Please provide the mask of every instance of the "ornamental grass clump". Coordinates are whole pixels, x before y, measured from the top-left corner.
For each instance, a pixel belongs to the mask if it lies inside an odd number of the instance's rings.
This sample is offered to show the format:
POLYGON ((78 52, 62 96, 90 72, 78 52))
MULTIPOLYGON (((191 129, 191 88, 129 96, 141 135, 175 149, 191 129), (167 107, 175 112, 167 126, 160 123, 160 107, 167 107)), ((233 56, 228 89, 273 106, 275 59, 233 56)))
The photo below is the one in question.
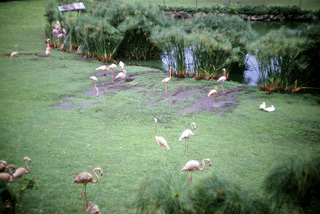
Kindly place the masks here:
POLYGON ((185 177, 179 174, 173 172, 167 171, 162 171, 159 174, 145 180, 140 186, 137 198, 133 205, 137 212, 142 213, 191 213, 195 213, 192 206, 192 202, 189 196, 190 192, 189 184, 185 177))
POLYGON ((240 186, 233 183, 225 179, 219 177, 215 175, 211 175, 202 180, 195 188, 195 193, 192 197, 193 202, 196 213, 240 213, 265 214, 270 213, 268 205, 262 200, 264 199, 252 194, 252 191, 241 189, 240 186))
POLYGON ((290 159, 272 169, 264 180, 263 187, 269 198, 270 202, 273 206, 273 213, 281 213, 285 210, 288 210, 288 213, 292 213, 291 211, 295 210, 299 213, 318 213, 320 206, 320 194, 318 190, 320 189, 320 157, 315 157, 307 160, 295 159, 290 159))

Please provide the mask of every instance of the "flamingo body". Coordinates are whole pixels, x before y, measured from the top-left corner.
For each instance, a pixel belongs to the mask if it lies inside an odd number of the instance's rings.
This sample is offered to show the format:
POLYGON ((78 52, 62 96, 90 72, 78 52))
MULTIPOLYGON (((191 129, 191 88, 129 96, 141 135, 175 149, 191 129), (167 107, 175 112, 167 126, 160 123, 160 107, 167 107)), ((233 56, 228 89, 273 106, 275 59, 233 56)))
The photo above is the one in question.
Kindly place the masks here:
POLYGON ((9 169, 8 170, 9 173, 3 172, 4 173, 0 173, 0 180, 4 180, 10 182, 12 182, 14 179, 13 174, 15 171, 15 167, 14 165, 10 165, 5 169, 9 169), (10 169, 11 167, 13 170, 12 172, 10 169))
POLYGON ((121 79, 126 77, 126 70, 124 70, 120 72, 114 79, 119 79, 117 78, 121 79))
POLYGON ((20 167, 22 168, 19 168, 14 172, 12 176, 13 176, 13 179, 21 177, 24 175, 29 173, 30 172, 30 168, 29 167, 26 163, 26 161, 31 161, 31 159, 27 157, 24 157, 24 164, 26 168, 20 167))
POLYGON ((103 65, 97 68, 95 69, 98 70, 107 70, 107 66, 105 65, 103 65))
POLYGON ((208 96, 210 96, 218 93, 218 90, 216 86, 214 90, 213 88, 208 94, 208 96))
POLYGON ((120 69, 124 69, 124 64, 121 60, 119 63, 119 66, 122 68, 120 69))
POLYGON ((222 82, 226 80, 227 78, 225 76, 221 76, 217 81, 218 82, 222 82))
POLYGON ((19 53, 17 52, 12 52, 10 55, 10 57, 13 57, 17 55, 19 53))

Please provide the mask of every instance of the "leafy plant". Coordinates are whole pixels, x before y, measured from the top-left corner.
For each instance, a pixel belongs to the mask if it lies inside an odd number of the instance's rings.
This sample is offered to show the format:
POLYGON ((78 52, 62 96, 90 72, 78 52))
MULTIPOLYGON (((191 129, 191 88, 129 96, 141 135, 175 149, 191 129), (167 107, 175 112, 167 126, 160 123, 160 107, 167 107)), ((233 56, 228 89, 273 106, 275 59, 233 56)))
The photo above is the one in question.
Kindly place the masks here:
POLYGON ((193 213, 192 202, 189 196, 190 190, 186 181, 185 177, 169 171, 163 171, 151 178, 146 179, 140 186, 139 192, 136 201, 134 202, 134 206, 140 214, 141 213, 193 213))
POLYGON ((251 193, 252 191, 242 189, 237 185, 227 180, 220 178, 215 175, 211 175, 201 181, 199 185, 195 189, 195 193, 192 198, 196 209, 197 213, 266 213, 270 213, 268 205, 264 202, 262 198, 258 197, 251 193))
POLYGON ((314 157, 314 158, 307 160, 292 159, 292 158, 276 167, 271 170, 264 181, 264 189, 269 196, 270 200, 274 205, 274 212, 282 213, 282 209, 285 208, 292 210, 298 209, 300 213, 317 213, 320 207, 320 195, 318 191, 320 187, 320 157, 314 157))

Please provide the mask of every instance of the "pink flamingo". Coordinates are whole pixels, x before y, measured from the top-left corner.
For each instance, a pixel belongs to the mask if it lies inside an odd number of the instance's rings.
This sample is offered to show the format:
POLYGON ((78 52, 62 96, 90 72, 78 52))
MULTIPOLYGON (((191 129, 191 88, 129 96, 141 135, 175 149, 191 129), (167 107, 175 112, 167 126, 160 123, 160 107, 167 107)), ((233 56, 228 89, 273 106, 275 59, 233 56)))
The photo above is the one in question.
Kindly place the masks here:
MULTIPOLYGON (((97 70, 106 71, 107 70, 107 66, 105 65, 101 65, 103 66, 99 66, 99 67, 95 69, 97 70)), ((107 74, 102 74, 103 77, 107 76, 105 75, 107 74)), ((103 80, 104 82, 104 77, 103 80)))
POLYGON ((161 81, 161 83, 165 83, 166 84, 165 87, 165 92, 167 96, 167 85, 168 83, 171 79, 171 67, 170 65, 169 72, 169 77, 166 78, 161 81))
POLYGON ((86 203, 84 204, 85 206, 85 210, 87 211, 88 206, 87 199, 86 188, 86 184, 90 182, 93 183, 97 183, 99 179, 95 171, 99 171, 102 177, 103 173, 103 172, 101 168, 96 168, 92 170, 96 178, 95 182, 91 174, 87 172, 83 172, 79 174, 75 180, 72 182, 76 184, 81 183, 83 184, 82 193, 81 191, 82 200, 84 203, 83 195, 83 190, 85 190, 84 195, 85 193, 85 197, 86 203))
POLYGON ((13 174, 13 179, 21 177, 24 175, 29 173, 30 172, 30 168, 29 167, 26 163, 26 161, 31 161, 31 159, 27 157, 24 157, 24 164, 26 168, 24 168, 22 167, 17 169, 13 174))
MULTIPOLYGON (((155 117, 155 138, 157 143, 160 147, 160 153, 159 157, 160 157, 161 156, 162 148, 163 147, 167 148, 168 151, 170 149, 166 141, 163 137, 159 136, 157 136, 157 120, 155 117)), ((165 158, 166 166, 167 164, 166 157, 166 153, 164 154, 165 158)), ((159 158, 158 158, 158 159, 159 162, 159 158)))
POLYGON ((0 173, 0 180, 4 180, 10 182, 12 182, 14 179, 13 174, 15 171, 15 166, 13 165, 8 165, 8 167, 6 167, 6 168, 10 174, 6 173, 7 172, 0 173), (12 168, 12 171, 9 169, 12 168))
POLYGON ((114 68, 115 70, 117 66, 115 65, 117 64, 112 63, 114 64, 111 64, 108 68, 107 66, 107 70, 111 69, 112 71, 112 83, 113 81, 113 76, 114 68))
MULTIPOLYGON (((187 171, 191 172, 190 182, 191 186, 191 190, 192 188, 192 173, 196 170, 201 171, 205 170, 205 162, 206 160, 209 164, 210 167, 211 165, 211 160, 209 159, 203 159, 202 162, 203 166, 204 167, 200 168, 200 164, 199 162, 195 160, 191 160, 187 162, 185 166, 181 169, 181 173, 185 172, 183 171, 187 171)), ((193 190, 192 191, 193 193, 193 190)))
POLYGON ((226 76, 226 69, 224 68, 222 69, 224 73, 223 76, 220 77, 217 82, 222 82, 221 86, 224 93, 223 82, 226 81, 227 77, 226 76))
POLYGON ((187 159, 188 157, 188 145, 190 136, 193 136, 195 133, 196 125, 197 124, 193 122, 193 123, 190 124, 190 125, 193 130, 192 132, 190 129, 186 129, 181 135, 179 139, 180 142, 183 139, 185 139, 185 156, 187 153, 187 159))
MULTIPOLYGON (((120 79, 124 79, 126 76, 126 70, 122 70, 114 79, 115 80, 119 78, 120 79)), ((121 81, 122 86, 123 84, 123 82, 121 81)))
POLYGON ((208 94, 208 98, 210 96, 212 96, 213 104, 214 102, 214 95, 218 93, 218 90, 216 86, 215 89, 211 90, 208 94))
POLYGON ((97 91, 96 95, 98 98, 99 92, 99 91, 97 87, 96 88, 97 77, 93 76, 90 77, 90 78, 93 82, 92 89, 94 87, 96 90, 97 91))

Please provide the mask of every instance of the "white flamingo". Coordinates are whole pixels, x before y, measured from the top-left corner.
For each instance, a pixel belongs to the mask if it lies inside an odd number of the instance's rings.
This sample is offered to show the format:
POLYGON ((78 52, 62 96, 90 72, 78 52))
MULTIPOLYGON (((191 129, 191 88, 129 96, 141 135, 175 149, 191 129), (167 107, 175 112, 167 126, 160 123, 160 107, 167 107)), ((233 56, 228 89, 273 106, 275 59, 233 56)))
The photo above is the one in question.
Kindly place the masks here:
POLYGON ((165 83, 165 92, 167 96, 167 85, 168 83, 171 79, 171 69, 172 69, 170 65, 169 72, 169 77, 166 78, 161 81, 161 83, 165 83))
POLYGON ((184 130, 179 139, 180 142, 183 139, 185 139, 185 154, 187 157, 188 159, 188 148, 189 138, 195 134, 196 125, 197 124, 193 122, 193 123, 190 124, 191 127, 193 131, 189 130, 191 129, 186 129, 185 132, 184 130))
POLYGON ((107 67, 107 70, 111 69, 112 71, 112 83, 114 81, 113 76, 114 69, 116 69, 117 65, 113 63, 112 65, 111 63, 111 65, 107 67))
MULTIPOLYGON (((126 76, 126 72, 128 71, 125 70, 123 70, 119 73, 118 74, 114 79, 114 80, 119 79, 124 79, 126 76)), ((121 81, 122 86, 123 85, 123 81, 121 81)))
POLYGON ((200 168, 200 164, 199 162, 195 160, 191 160, 187 162, 185 166, 181 169, 181 173, 185 172, 183 171, 187 171, 191 172, 190 182, 191 186, 191 190, 192 188, 192 173, 196 170, 201 171, 205 170, 205 161, 209 163, 209 166, 211 166, 211 160, 209 159, 203 159, 202 162, 203 166, 204 167, 200 168))
POLYGON ((218 90, 216 86, 215 88, 211 90, 208 94, 208 98, 210 96, 212 96, 213 104, 214 102, 214 95, 218 93, 218 90))
POLYGON ((222 82, 221 85, 223 92, 224 92, 223 84, 224 80, 225 82, 227 78, 226 75, 226 69, 225 68, 221 69, 223 70, 223 76, 220 77, 217 82, 222 82))
MULTIPOLYGON (((166 141, 163 137, 159 136, 157 136, 157 120, 155 117, 155 138, 157 143, 160 147, 160 153, 159 157, 160 157, 161 156, 162 148, 163 147, 167 148, 168 151, 170 149, 166 141)), ((166 166, 167 164, 166 157, 166 153, 164 154, 165 158, 166 166)), ((159 162, 159 158, 158 158, 158 159, 159 162)))
POLYGON ((99 94, 99 91, 97 87, 96 88, 97 78, 98 77, 92 76, 89 78, 91 79, 93 83, 92 88, 94 87, 95 88, 97 93, 96 94, 97 98, 99 94))

